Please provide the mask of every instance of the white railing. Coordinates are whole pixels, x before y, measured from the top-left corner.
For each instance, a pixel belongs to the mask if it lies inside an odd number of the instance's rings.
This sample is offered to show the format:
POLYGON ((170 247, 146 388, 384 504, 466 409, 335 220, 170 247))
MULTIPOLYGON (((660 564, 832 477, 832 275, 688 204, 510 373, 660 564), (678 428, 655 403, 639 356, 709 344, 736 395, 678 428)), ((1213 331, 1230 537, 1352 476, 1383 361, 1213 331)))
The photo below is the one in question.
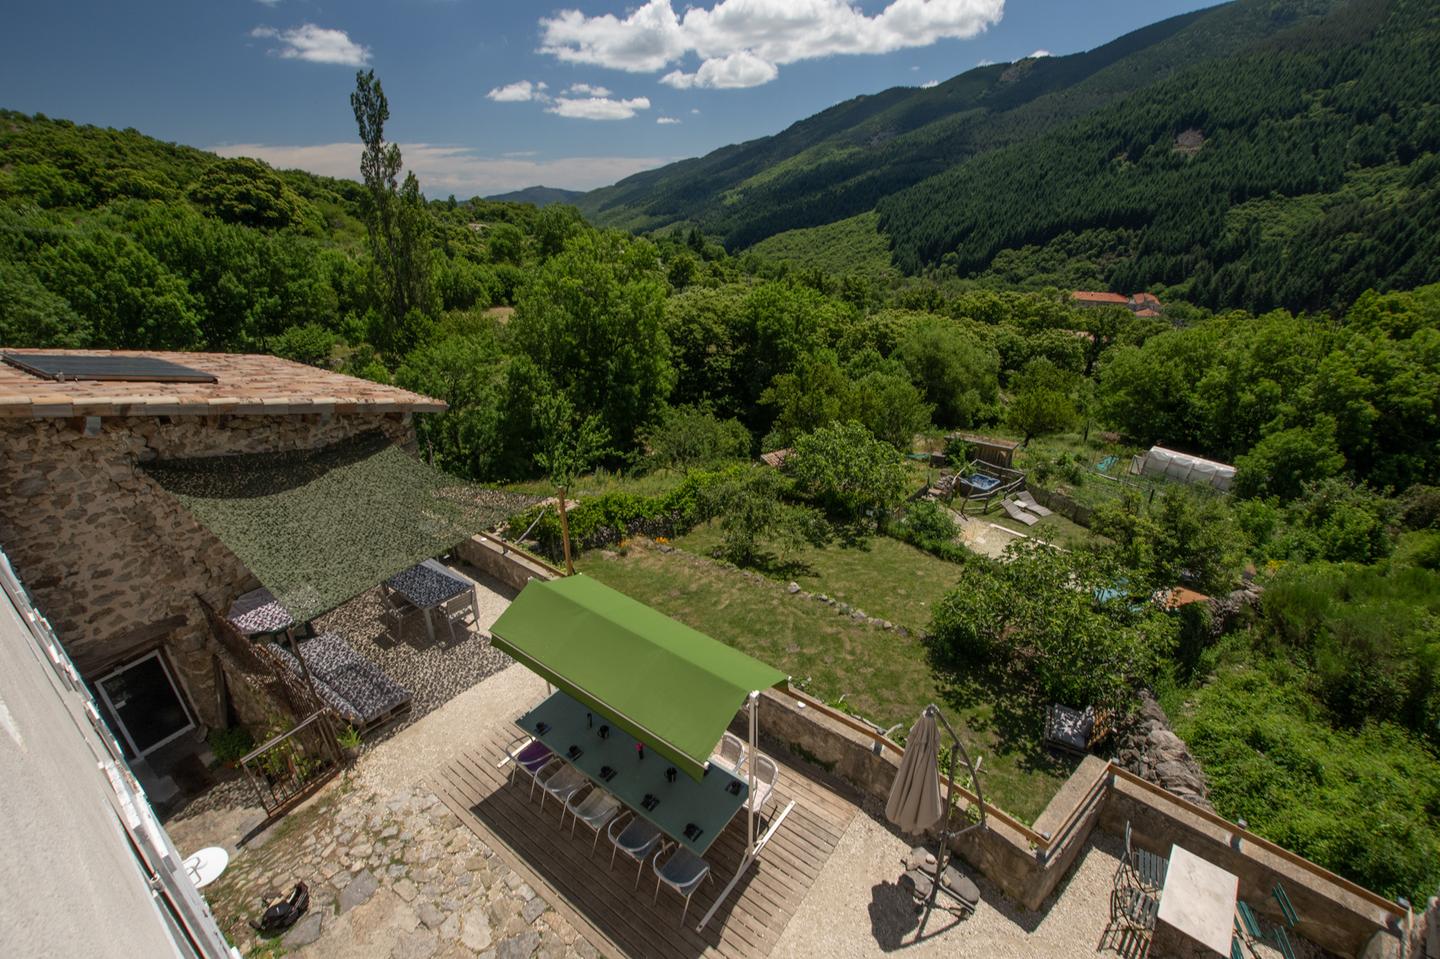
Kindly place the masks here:
POLYGON ((24 588, 4 552, 0 550, 0 589, 28 628, 21 635, 29 640, 38 659, 50 665, 56 691, 111 788, 103 790, 105 799, 130 842, 140 877, 148 888, 158 914, 175 942, 176 955, 190 959, 240 959, 240 953, 228 944, 205 901, 186 872, 183 861, 153 811, 142 788, 125 763, 120 746, 100 716, 96 703, 48 621, 39 611, 24 588))

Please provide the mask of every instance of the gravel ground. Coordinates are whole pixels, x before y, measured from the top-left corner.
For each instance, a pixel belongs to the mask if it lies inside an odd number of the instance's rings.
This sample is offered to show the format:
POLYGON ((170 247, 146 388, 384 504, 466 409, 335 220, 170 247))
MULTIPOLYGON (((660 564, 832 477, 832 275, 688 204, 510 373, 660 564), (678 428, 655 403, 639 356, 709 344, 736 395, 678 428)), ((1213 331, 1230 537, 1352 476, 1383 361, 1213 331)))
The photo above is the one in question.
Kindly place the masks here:
POLYGON ((435 640, 428 638, 424 615, 414 615, 405 620, 399 639, 392 635, 382 617, 378 586, 314 621, 316 632, 339 632, 352 648, 379 666, 389 676, 412 693, 413 699, 409 715, 379 732, 371 741, 388 738, 459 694, 511 664, 509 657, 489 645, 488 630, 516 593, 512 589, 468 566, 451 564, 451 569, 476 583, 477 631, 452 641, 446 626, 437 622, 435 640))
MULTIPOLYGON (((913 844, 880 820, 881 810, 868 803, 863 815, 856 815, 770 955, 772 959, 880 957, 903 948, 907 959, 934 956, 949 959, 1006 959, 1010 957, 1093 957, 1097 955, 1140 955, 1133 942, 1117 934, 1110 924, 1110 894, 1123 849, 1123 840, 1095 829, 1070 872, 1037 912, 1028 912, 1004 897, 993 883, 962 861, 959 866, 978 885, 983 900, 974 915, 962 920, 937 909, 927 922, 923 937, 917 941, 918 920, 910 894, 896 884, 905 869, 901 862, 913 844)), ((1292 936, 1297 956, 1307 959, 1322 954, 1309 943, 1292 936)), ((1259 945, 1261 959, 1279 959, 1279 953, 1267 945, 1259 945)))

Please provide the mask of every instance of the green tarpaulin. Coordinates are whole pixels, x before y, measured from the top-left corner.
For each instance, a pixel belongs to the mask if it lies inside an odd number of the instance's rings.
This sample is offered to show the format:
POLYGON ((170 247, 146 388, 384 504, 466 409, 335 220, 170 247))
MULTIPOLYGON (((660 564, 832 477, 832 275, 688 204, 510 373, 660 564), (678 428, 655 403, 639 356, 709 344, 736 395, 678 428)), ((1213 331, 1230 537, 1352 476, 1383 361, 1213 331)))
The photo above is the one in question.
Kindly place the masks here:
POLYGON ((222 541, 299 622, 306 622, 424 559, 436 556, 502 519, 515 504, 439 472, 401 450, 381 433, 369 433, 321 449, 161 461, 146 465, 146 471, 222 541))
POLYGON ((532 580, 492 626, 493 644, 611 720, 694 778, 700 778, 709 755, 750 692, 778 685, 787 679, 782 673, 584 575, 545 582, 532 580))

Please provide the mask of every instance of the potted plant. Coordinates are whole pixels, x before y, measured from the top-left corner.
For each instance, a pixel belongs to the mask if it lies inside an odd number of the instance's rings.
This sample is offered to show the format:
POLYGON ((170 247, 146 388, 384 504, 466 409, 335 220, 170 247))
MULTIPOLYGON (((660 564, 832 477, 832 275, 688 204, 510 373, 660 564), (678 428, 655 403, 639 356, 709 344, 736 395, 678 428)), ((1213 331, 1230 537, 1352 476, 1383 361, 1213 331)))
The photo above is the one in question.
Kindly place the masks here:
POLYGON ((345 754, 348 762, 353 762, 357 758, 362 741, 360 733, 352 726, 347 727, 337 735, 337 742, 345 754))

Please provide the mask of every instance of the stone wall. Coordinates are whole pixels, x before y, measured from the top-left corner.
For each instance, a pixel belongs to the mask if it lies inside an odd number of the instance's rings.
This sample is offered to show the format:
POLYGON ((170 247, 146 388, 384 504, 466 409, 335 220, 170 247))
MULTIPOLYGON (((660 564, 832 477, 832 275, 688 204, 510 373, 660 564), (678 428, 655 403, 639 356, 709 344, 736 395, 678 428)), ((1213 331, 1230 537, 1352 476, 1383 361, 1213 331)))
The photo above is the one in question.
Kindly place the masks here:
POLYGON ((513 548, 487 537, 477 535, 455 547, 455 554, 467 563, 518 591, 532 579, 549 580, 558 575, 557 569, 513 548))
POLYGON ((92 680, 141 653, 162 647, 201 722, 210 726, 224 721, 208 628, 195 595, 223 611, 238 594, 259 584, 238 559, 139 467, 152 460, 316 448, 376 428, 413 449, 413 427, 408 414, 371 414, 229 415, 0 420, 0 541, 81 671, 92 680))
POLYGON ((1214 811, 1208 797, 1208 783, 1199 762, 1190 754, 1186 745, 1174 732, 1164 711, 1148 691, 1142 690, 1140 694, 1140 708, 1124 729, 1118 732, 1115 753, 1117 765, 1204 809, 1214 811))

